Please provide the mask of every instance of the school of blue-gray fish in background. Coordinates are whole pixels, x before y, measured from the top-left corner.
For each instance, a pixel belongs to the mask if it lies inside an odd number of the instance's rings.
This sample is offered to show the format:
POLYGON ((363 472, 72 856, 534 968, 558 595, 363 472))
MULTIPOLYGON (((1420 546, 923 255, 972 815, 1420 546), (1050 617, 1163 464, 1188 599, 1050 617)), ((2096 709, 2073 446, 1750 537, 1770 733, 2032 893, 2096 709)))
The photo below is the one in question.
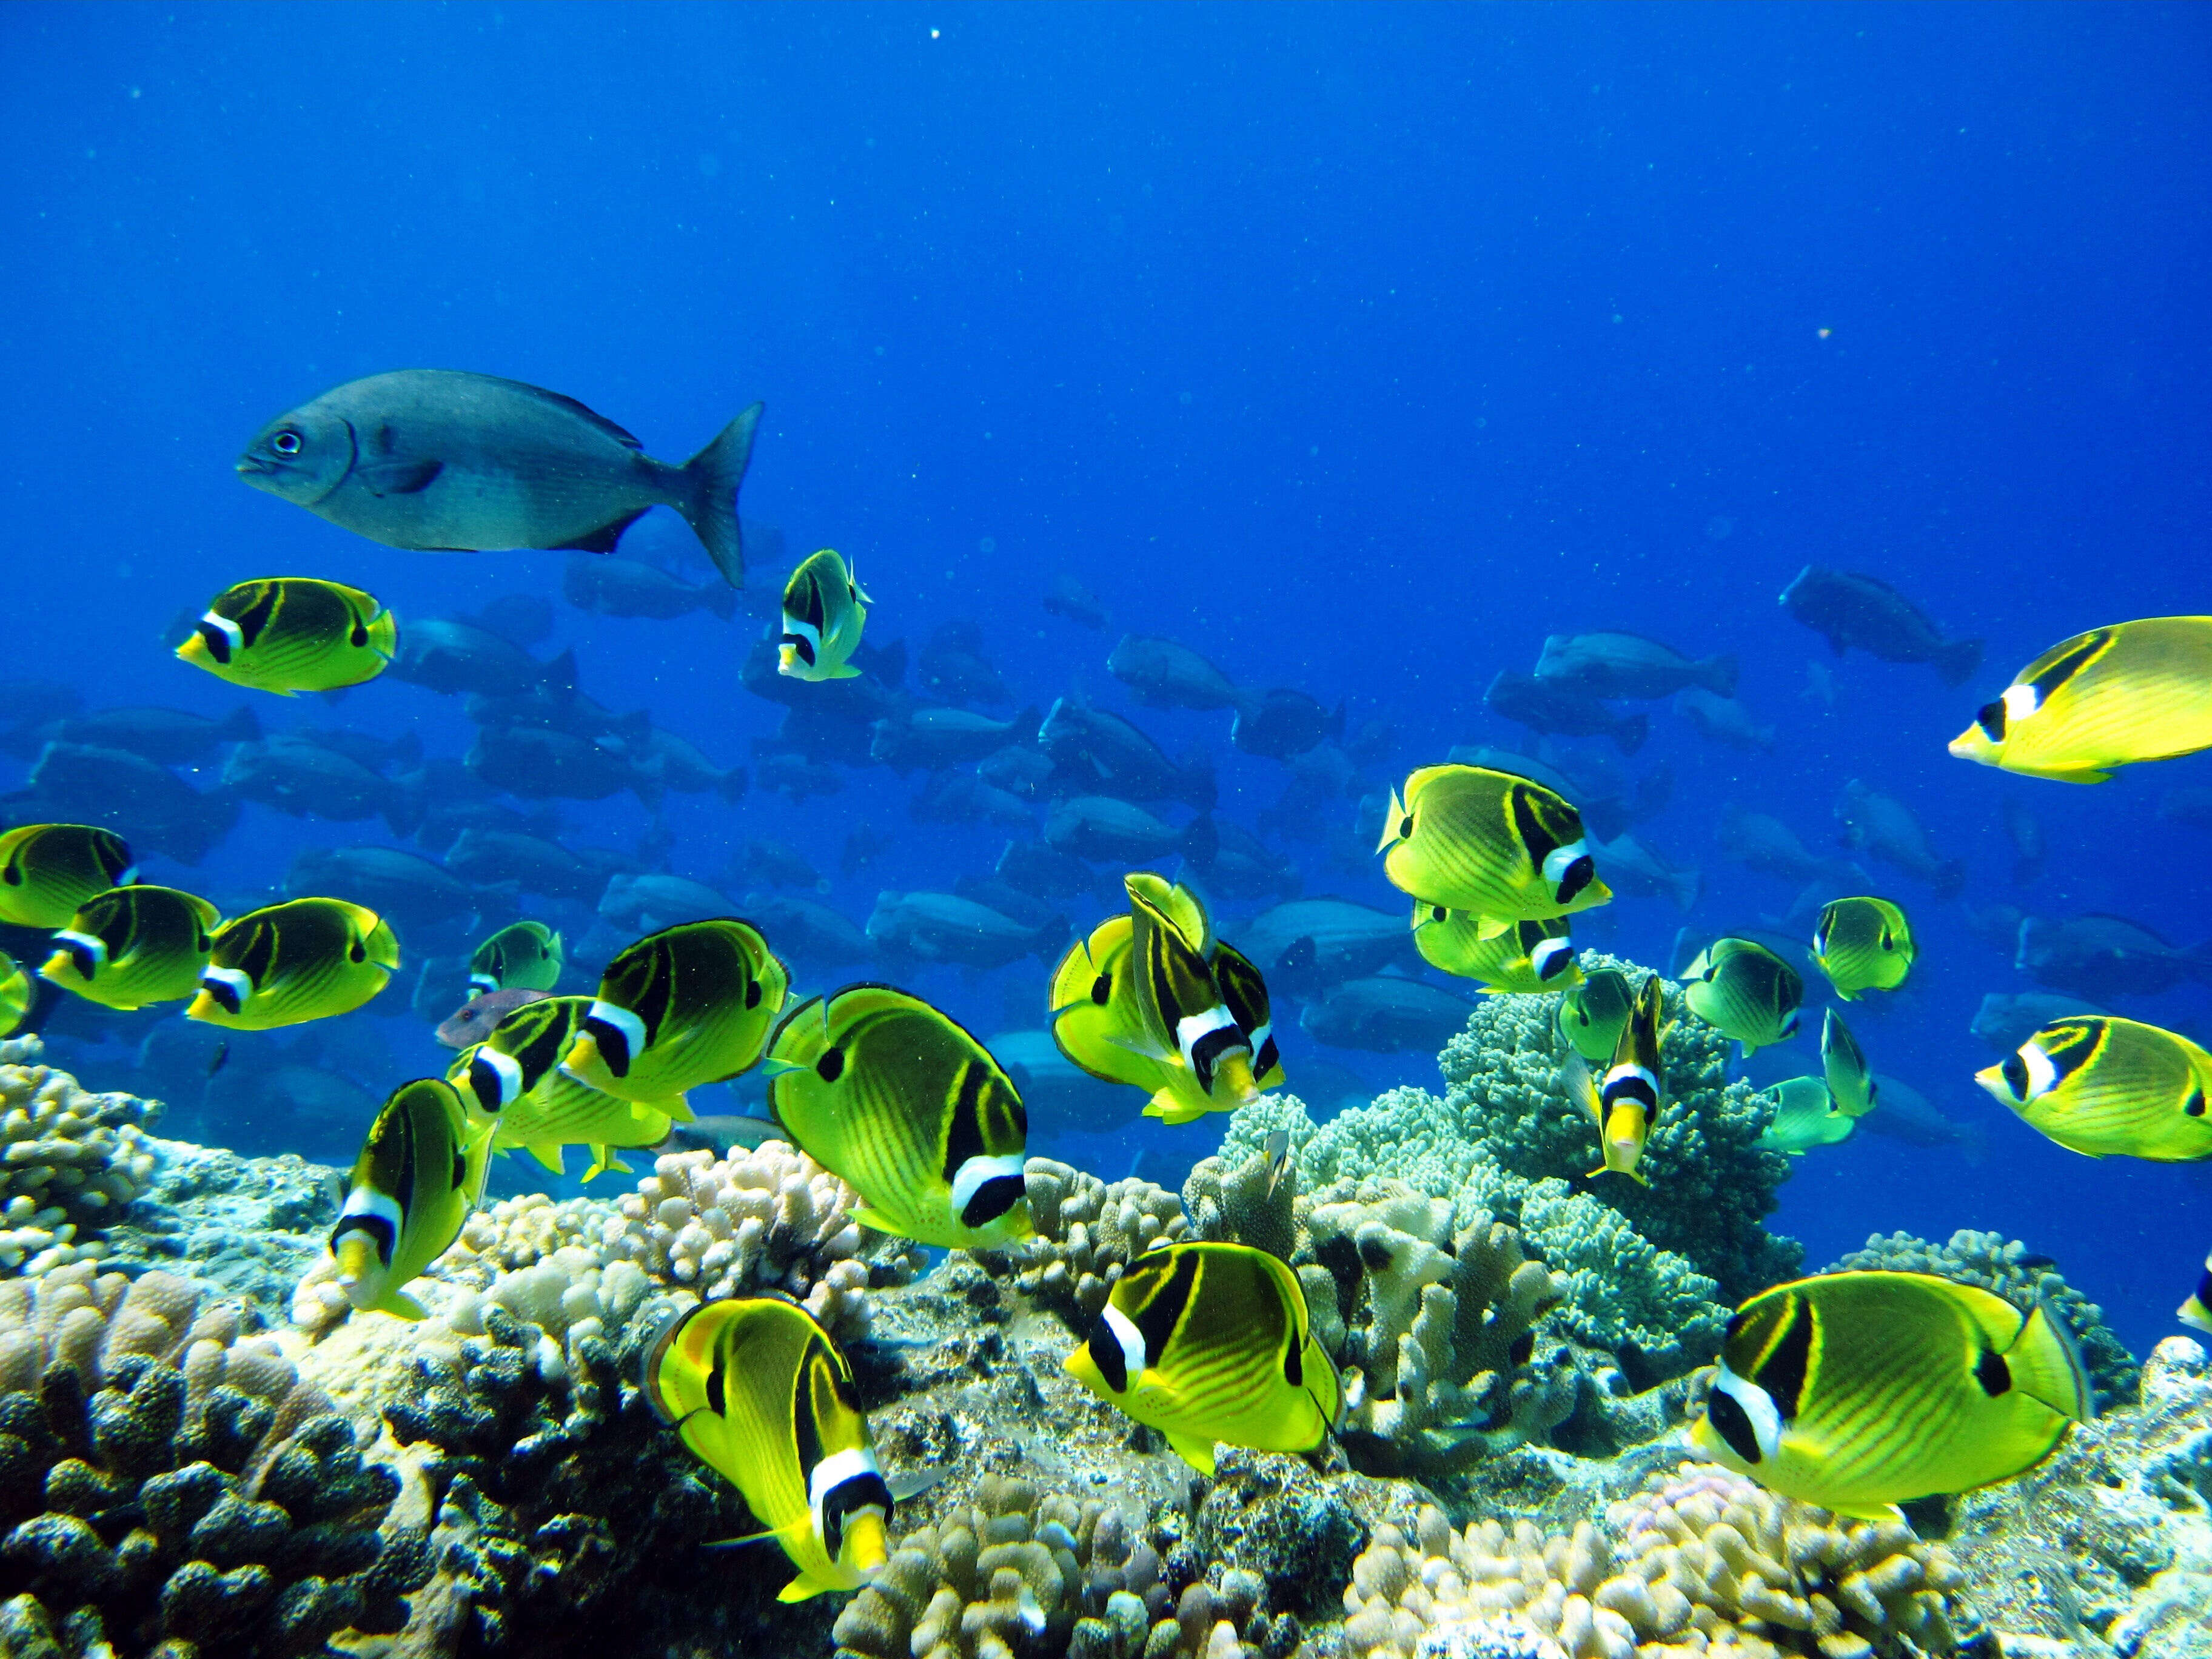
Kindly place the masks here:
MULTIPOLYGON (((1835 890, 1844 873, 1771 817, 1732 811, 1724 838, 1741 862, 1807 884, 1801 933, 1689 940, 1670 978, 1584 962, 1572 920, 1622 893, 1676 896, 1696 882, 1637 842, 1638 785, 1506 750, 1455 750, 1369 794, 1354 781, 1389 745, 1302 690, 1241 689, 1198 653, 1169 638, 1124 635, 1105 665, 1142 706, 1227 713, 1232 744, 1288 769, 1277 820, 1368 842, 1406 904, 1394 915, 1338 899, 1286 897, 1282 854, 1213 815, 1211 769, 1169 757, 1136 723, 1075 696, 1002 720, 971 709, 1006 691, 971 634, 933 638, 908 693, 904 654, 865 640, 872 609, 896 615, 896 586, 824 548, 797 562, 741 676, 787 712, 748 776, 579 690, 574 659, 536 660, 544 603, 523 595, 472 621, 398 618, 372 594, 311 574, 242 575, 180 630, 179 662, 261 694, 338 693, 390 674, 464 698, 479 733, 466 758, 394 777, 398 744, 327 726, 266 736, 250 711, 223 722, 146 708, 84 711, 63 688, 17 687, 18 745, 36 758, 0 841, 0 914, 14 950, 0 994, 11 1029, 62 994, 118 1011, 179 1002, 187 1022, 259 1033, 341 1016, 388 992, 411 927, 479 920, 465 971, 421 979, 451 1064, 394 1088, 367 1130, 328 1251, 358 1316, 421 1318, 407 1287, 456 1243, 499 1152, 526 1152, 556 1172, 575 1146, 595 1176, 695 1125, 690 1092, 757 1073, 768 1116, 712 1125, 720 1139, 785 1139, 858 1192, 863 1225, 932 1248, 998 1249, 1031 1235, 1024 1088, 1057 1064, 1137 1095, 1165 1125, 1190 1125, 1297 1083, 1296 1036, 1278 1029, 1269 983, 1297 997, 1304 1030, 1347 1047, 1441 1047, 1469 1005, 1388 965, 1401 949, 1498 998, 1553 997, 1561 1085, 1586 1121, 1591 1181, 1646 1183, 1645 1142, 1669 1113, 1659 1044, 1674 1022, 1701 1022, 1750 1052, 1796 1034, 1812 972, 1844 1004, 1895 992, 1916 966, 1911 905, 1894 893, 1835 890), (874 763, 927 774, 915 816, 1014 830, 994 868, 945 892, 887 893, 865 926, 787 893, 738 918, 714 890, 560 845, 529 804, 665 791, 828 793, 874 763), (195 893, 137 880, 134 841, 192 863, 228 831, 240 799, 340 822, 380 815, 443 860, 389 847, 304 856, 280 901, 231 918, 195 893), (1051 1052, 999 1053, 921 996, 872 981, 799 997, 787 962, 1048 963, 1051 1052), (560 993, 569 951, 554 926, 520 914, 521 893, 580 899, 642 934, 606 955, 589 994, 560 993), (228 744, 222 795, 201 794, 170 770, 228 744), (1207 902, 1281 900, 1225 938, 1207 902), (1069 935, 1060 907, 1093 901, 1104 879, 1120 897, 1069 935)), ((433 551, 568 549, 570 600, 619 616, 737 613, 747 552, 736 506, 761 412, 756 404, 684 465, 653 460, 625 430, 563 395, 471 373, 406 370, 349 383, 270 422, 237 463, 243 481, 389 547, 433 551), (617 553, 624 530, 657 505, 683 514, 728 585, 696 586, 617 553)), ((1926 1273, 1834 1271, 1759 1290, 1730 1319, 1692 1438, 1700 1454, 1770 1490, 1853 1518, 2014 1480, 2045 1461, 2094 1407, 2076 1340, 2054 1311, 1926 1273)), ((859 1589, 885 1568, 895 1501, 838 1343, 796 1302, 757 1294, 692 1305, 652 1343, 641 1384, 684 1444, 732 1485, 796 1569, 784 1599, 859 1589)), ((1170 1242, 1133 1261, 1065 1360, 1067 1373, 1210 1474, 1220 1445, 1287 1453, 1324 1449, 1359 1387, 1318 1341, 1300 1277, 1257 1244, 1170 1242)), ((2076 1153, 2174 1162, 2212 1158, 2212 1054, 2185 1036, 2082 1003, 2081 994, 2166 985, 2206 967, 2128 922, 2087 917, 2021 922, 2020 956, 2050 990, 2011 999, 2013 1052, 1975 1079, 2033 1131, 2076 1153)), ((2212 617, 2084 617, 1964 722, 1952 755, 2021 776, 2075 784, 2212 747, 2212 617)), ((1735 666, 1625 632, 1550 637, 1531 672, 1498 672, 1486 705, 1536 734, 1641 743, 1646 718, 1616 705, 1667 698, 1710 738, 1752 749, 1772 741, 1735 696, 1735 666)), ((1870 576, 1809 567, 1780 600, 1831 644, 1966 681, 1980 645, 1947 639, 1907 598, 1870 576)), ((1844 1013, 1825 1008, 1816 1073, 1776 1085, 1764 1147, 1814 1157, 1891 1106, 1844 1013)), ((1942 896, 1960 881, 1900 803, 1854 783, 1845 802, 1852 844, 1942 896)), ((764 881, 812 884, 804 858, 763 842, 747 854, 764 881)), ((1097 600, 1061 578, 1046 605, 1103 628, 1097 600)), ((2178 1316, 2212 1332, 2212 1263, 2178 1316)), ((2033 817, 2007 806, 2021 858, 2041 855, 2033 817)))

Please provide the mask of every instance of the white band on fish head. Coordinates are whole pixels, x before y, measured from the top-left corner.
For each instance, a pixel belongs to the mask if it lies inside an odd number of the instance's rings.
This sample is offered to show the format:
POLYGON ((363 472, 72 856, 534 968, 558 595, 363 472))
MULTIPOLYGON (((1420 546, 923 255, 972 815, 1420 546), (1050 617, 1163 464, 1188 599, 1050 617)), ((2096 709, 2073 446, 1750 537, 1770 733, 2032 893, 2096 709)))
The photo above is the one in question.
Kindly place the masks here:
POLYGON ((520 1065, 514 1058, 499 1050, 486 1046, 479 1048, 471 1069, 472 1091, 479 1095, 478 1104, 486 1109, 495 1111, 512 1103, 523 1093, 523 1075, 520 1065), (495 1082, 494 1098, 488 1101, 481 1098, 481 1091, 475 1088, 474 1067, 480 1064, 491 1073, 495 1082))
POLYGON ((2033 684, 2016 684, 2007 687, 2001 698, 2006 714, 2006 731, 2008 735, 2016 725, 2038 712, 2041 705, 2041 695, 2033 684))
POLYGON ((221 968, 211 965, 203 970, 201 977, 202 987, 219 1006, 234 1013, 237 1012, 251 997, 254 988, 251 977, 241 969, 221 968))
POLYGON ((1101 1310, 1101 1321, 1113 1334, 1121 1352, 1127 1383, 1132 1387, 1149 1363, 1147 1346, 1143 1334, 1132 1321, 1109 1301, 1101 1310))
POLYGON ((340 1221, 333 1234, 333 1242, 350 1231, 360 1231, 376 1242, 379 1261, 389 1268, 395 1255, 404 1226, 404 1212, 398 1200, 370 1187, 357 1187, 349 1193, 341 1212, 340 1221), (348 1222, 356 1218, 378 1224, 348 1226, 348 1222))
POLYGON ((871 1447, 849 1448, 825 1455, 814 1466, 808 1477, 808 1503, 816 1534, 827 1546, 830 1530, 825 1508, 826 1500, 842 1486, 853 1480, 872 1478, 880 1483, 880 1470, 871 1447))
POLYGON ((1771 1395, 1762 1388, 1734 1374, 1723 1362, 1718 1368, 1712 1386, 1715 1392, 1725 1395, 1741 1408, 1749 1423, 1763 1461, 1771 1461, 1779 1455, 1782 1425, 1779 1411, 1771 1395))
POLYGON ((951 1187, 951 1206, 955 1218, 964 1218, 975 1196, 988 1184, 995 1181, 1011 1181, 1018 1184, 1013 1190, 1016 1195, 1020 1194, 1025 1159, 1022 1153, 1000 1156, 973 1156, 963 1161, 956 1173, 951 1187))
POLYGON ((2016 1051, 2027 1075, 2027 1088, 2021 1097, 2023 1103, 2033 1101, 2053 1087, 2058 1080, 2057 1069, 2045 1052, 2032 1040, 2016 1051))
POLYGON ((229 652, 234 655, 244 650, 245 643, 242 631, 235 621, 209 611, 198 620, 201 630, 211 629, 222 635, 227 641, 229 652))
POLYGON ((1601 1099, 1609 1107, 1618 1097, 1624 1097, 1638 1101, 1648 1108, 1656 1106, 1659 1092, 1657 1079, 1650 1071, 1642 1066, 1631 1063, 1613 1066, 1606 1073, 1601 1089, 1601 1099))
POLYGON ((1580 839, 1553 848, 1545 858, 1540 871, 1547 884, 1556 889, 1576 861, 1588 856, 1587 841, 1580 839))
MULTIPOLYGON (((108 951, 106 942, 96 935, 65 929, 56 932, 52 938, 52 944, 67 951, 74 959, 88 958, 94 969, 107 965, 108 951)), ((80 972, 89 974, 79 960, 80 972)))
POLYGON ((1547 981, 1563 971, 1572 962, 1572 945, 1567 939, 1548 938, 1539 942, 1530 954, 1532 965, 1539 980, 1547 981))

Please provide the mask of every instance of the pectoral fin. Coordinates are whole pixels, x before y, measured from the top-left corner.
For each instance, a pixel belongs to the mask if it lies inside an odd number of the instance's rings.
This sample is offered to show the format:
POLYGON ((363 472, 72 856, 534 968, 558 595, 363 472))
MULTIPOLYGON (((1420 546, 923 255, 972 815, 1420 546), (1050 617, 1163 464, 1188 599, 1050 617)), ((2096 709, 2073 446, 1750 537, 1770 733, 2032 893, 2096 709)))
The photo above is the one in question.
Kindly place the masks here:
POLYGON ((1210 1478, 1216 1474, 1214 1443, 1212 1440, 1170 1431, 1164 1431, 1170 1445, 1183 1460, 1200 1474, 1210 1478))
POLYGON ((356 464, 353 473, 371 493, 381 497, 421 493, 441 475, 444 463, 430 459, 392 459, 356 464))

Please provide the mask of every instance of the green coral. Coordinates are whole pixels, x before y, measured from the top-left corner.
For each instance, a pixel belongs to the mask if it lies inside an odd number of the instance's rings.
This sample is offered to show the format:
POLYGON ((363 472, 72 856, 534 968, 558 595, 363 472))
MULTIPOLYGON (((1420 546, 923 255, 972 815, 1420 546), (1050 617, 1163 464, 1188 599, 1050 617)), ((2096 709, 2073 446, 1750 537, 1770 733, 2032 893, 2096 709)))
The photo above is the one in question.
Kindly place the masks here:
POLYGON ((1565 1293, 1558 1316, 1578 1340, 1615 1354, 1626 1373, 1637 1382, 1656 1382, 1709 1360, 1718 1350, 1729 1311, 1716 1302, 1717 1284, 1682 1257, 1650 1243, 1620 1215, 1588 1193, 1575 1193, 1557 1178, 1534 1183, 1521 1204, 1521 1223, 1526 1235, 1539 1242, 1565 1293))
POLYGON ((2000 1233, 1961 1229, 1942 1247, 1905 1232, 1870 1236, 1864 1249, 1844 1255, 1826 1271, 1886 1270, 1927 1273, 1985 1288, 2026 1309, 2047 1301, 2075 1336, 2100 1413, 2137 1400, 2142 1369, 2122 1341, 2103 1321, 2101 1308, 2069 1285, 2048 1257, 2035 1255, 2019 1241, 2006 1241, 2000 1233))

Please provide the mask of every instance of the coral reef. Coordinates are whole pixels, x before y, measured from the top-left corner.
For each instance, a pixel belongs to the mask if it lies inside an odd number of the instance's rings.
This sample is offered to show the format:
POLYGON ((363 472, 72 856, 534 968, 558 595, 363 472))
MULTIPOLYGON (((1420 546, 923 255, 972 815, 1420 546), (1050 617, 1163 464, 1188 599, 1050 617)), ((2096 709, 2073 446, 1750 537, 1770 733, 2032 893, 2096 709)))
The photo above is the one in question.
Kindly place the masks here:
POLYGON ((400 1484, 389 1471, 364 1463, 355 1434, 270 1343, 248 1337, 234 1304, 203 1308, 199 1286, 158 1271, 131 1282, 83 1261, 0 1287, 0 1522, 9 1527, 0 1549, 0 1626, 11 1652, 157 1652, 165 1659, 320 1654, 340 1631, 398 1631, 407 1615, 402 1598, 428 1577, 430 1560, 420 1534, 380 1531, 400 1484))
POLYGON ((151 1185, 108 1236, 104 1264, 132 1273, 156 1267, 190 1277, 216 1295, 244 1302, 266 1320, 282 1322, 299 1281, 321 1255, 338 1212, 344 1172, 290 1155, 251 1158, 185 1142, 158 1139, 149 1143, 159 1156, 151 1185))
POLYGON ((1924 1273, 1979 1285, 2028 1309, 2040 1301, 2049 1302, 2075 1335, 2094 1387, 2099 1411, 2136 1400, 2140 1369, 2130 1352, 2103 1321, 2102 1310, 2069 1285, 2049 1257, 2032 1254, 2021 1242, 2005 1240, 2001 1234, 1961 1229, 1942 1247, 1905 1232, 1870 1236, 1864 1249, 1847 1254, 1826 1271, 1878 1269, 1924 1273))
POLYGON ((1715 1300, 1718 1286, 1681 1256, 1650 1243, 1621 1215, 1589 1193, 1571 1191, 1565 1181, 1551 1178, 1534 1183, 1522 1200, 1518 1216, 1525 1236, 1542 1241, 1542 1251, 1563 1291, 1558 1317, 1579 1340, 1613 1354, 1636 1377, 1655 1382, 1682 1373, 1717 1355, 1729 1312, 1715 1300))
MULTIPOLYGON (((890 1561, 877 1582, 852 1598, 833 1626, 840 1653, 874 1659, 991 1659, 1015 1654, 1067 1654, 1071 1659, 1283 1659, 1304 1651, 1297 1621, 1291 1614, 1268 1615, 1266 1579, 1248 1569, 1219 1567, 1176 1586, 1174 1572, 1128 1514, 1094 1501, 1042 1495, 1030 1481, 989 1476, 980 1485, 972 1504, 897 1538, 890 1561)), ((1182 1565, 1195 1566, 1195 1553, 1178 1550, 1182 1565)))
POLYGON ((920 1270, 925 1254, 910 1242, 864 1229, 853 1217, 859 1194, 809 1157, 778 1139, 753 1149, 733 1147, 720 1160, 706 1150, 662 1155, 634 1193, 618 1200, 624 1231, 607 1247, 647 1271, 713 1300, 761 1288, 781 1289, 802 1303, 834 1336, 849 1340, 866 1334, 866 1288, 906 1282, 920 1270))
POLYGON ((1173 1242, 1185 1236, 1188 1223, 1176 1195, 1149 1182, 1133 1177, 1109 1183, 1066 1164, 1040 1158, 1027 1160, 1024 1172, 1035 1236, 1006 1250, 974 1252, 990 1272, 1011 1277, 1019 1291, 1060 1315, 1073 1328, 1081 1329, 1097 1315, 1132 1258, 1159 1241, 1173 1242))
POLYGON ((2027 1651, 2020 1636, 2067 1644, 2069 1652, 2119 1655, 2121 1659, 2212 1659, 2212 1368, 2202 1346, 2185 1337, 2160 1341, 2141 1374, 2141 1400, 2075 1428, 2052 1458, 2017 1480, 1957 1498, 1951 1502, 1949 1541, 1966 1567, 1968 1589, 2010 1654, 2027 1651))
MULTIPOLYGON (((1356 1657, 1484 1652, 1477 1638, 1488 1635, 1565 1659, 1668 1659, 1711 1650, 1759 1659, 1872 1659, 1879 1654, 1958 1652, 1954 1600, 1965 1575, 1943 1546, 1923 1541, 1904 1523, 1853 1522, 1773 1494, 1713 1466, 1685 1464, 1606 1510, 1603 1522, 1547 1535, 1530 1522, 1479 1522, 1455 1534, 1437 1508, 1422 1510, 1411 1540, 1397 1527, 1382 1527, 1357 1560, 1345 1596, 1344 1651, 1356 1657)), ((1977 1627, 1960 1608, 1957 1625, 1977 1627)))
POLYGON ((0 1042, 0 1274, 38 1275, 74 1261, 100 1259, 108 1248, 101 1235, 150 1184, 158 1160, 143 1128, 159 1112, 159 1104, 122 1093, 95 1094, 81 1088, 73 1077, 40 1064, 44 1044, 34 1036, 0 1042))

